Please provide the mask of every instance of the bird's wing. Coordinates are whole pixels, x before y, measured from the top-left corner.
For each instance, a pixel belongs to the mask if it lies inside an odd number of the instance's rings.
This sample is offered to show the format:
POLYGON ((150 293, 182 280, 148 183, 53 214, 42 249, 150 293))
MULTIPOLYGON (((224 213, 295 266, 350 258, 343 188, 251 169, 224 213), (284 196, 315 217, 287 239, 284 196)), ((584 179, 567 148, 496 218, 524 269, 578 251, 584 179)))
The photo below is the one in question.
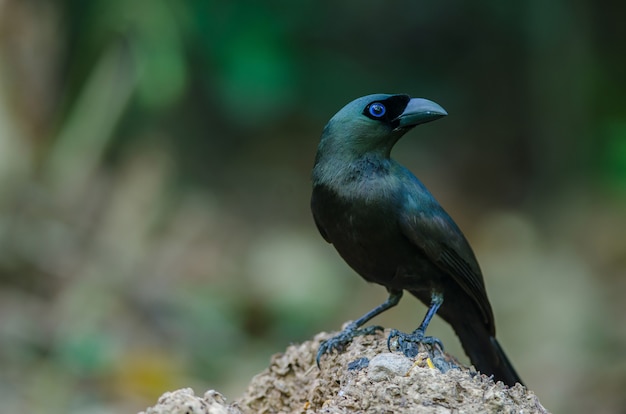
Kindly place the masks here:
POLYGON ((494 325, 492 310, 488 300, 481 272, 470 246, 461 232, 448 215, 439 206, 433 206, 426 211, 418 211, 410 210, 400 215, 399 224, 404 235, 417 247, 436 265, 453 279, 477 304, 484 318, 486 324, 492 329, 494 325))
POLYGON ((321 225, 315 215, 314 213, 313 216, 317 228, 321 235, 328 243, 332 243, 327 234, 327 233, 321 225))
POLYGON ((314 188, 311 200, 311 207, 312 213, 316 226, 318 230, 322 236, 327 242, 332 244, 332 242, 329 238, 325 229, 324 229, 316 215, 317 194, 317 193, 314 188))

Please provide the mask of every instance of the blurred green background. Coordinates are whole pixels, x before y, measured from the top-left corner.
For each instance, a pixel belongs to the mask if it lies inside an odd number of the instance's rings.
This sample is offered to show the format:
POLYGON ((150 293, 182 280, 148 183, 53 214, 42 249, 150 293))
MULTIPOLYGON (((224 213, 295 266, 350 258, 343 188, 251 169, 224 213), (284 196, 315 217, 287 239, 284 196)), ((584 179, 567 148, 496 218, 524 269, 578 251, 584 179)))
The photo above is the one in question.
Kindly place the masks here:
MULTIPOLYGON (((373 92, 403 92, 432 99, 447 109, 451 116, 416 129, 398 144, 393 155, 421 178, 467 234, 483 268, 498 327, 498 337, 526 383, 551 411, 574 413, 626 413, 626 359, 626 139, 626 3, 584 0, 503 2, 499 1, 241 1, 1 0, 0 5, 0 411, 18 413, 130 413, 153 404, 162 392, 192 385, 198 394, 214 387, 233 400, 277 352, 322 330, 336 330, 386 298, 385 289, 362 282, 320 237, 309 214, 310 170, 321 130, 328 119, 349 100, 373 92)), ((421 321, 425 308, 407 296, 400 305, 375 322, 410 331, 421 321)), ((431 328, 457 356, 463 354, 451 330, 439 321, 431 328)))

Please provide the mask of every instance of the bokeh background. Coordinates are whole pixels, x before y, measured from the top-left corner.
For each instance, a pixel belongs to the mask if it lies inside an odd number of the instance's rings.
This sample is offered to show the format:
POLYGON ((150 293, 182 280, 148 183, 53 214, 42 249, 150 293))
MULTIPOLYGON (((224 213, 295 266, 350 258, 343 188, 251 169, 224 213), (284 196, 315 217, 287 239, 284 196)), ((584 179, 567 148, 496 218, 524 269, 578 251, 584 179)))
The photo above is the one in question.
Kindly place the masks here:
MULTIPOLYGON (((585 0, 504 2, 500 1, 250 1, 1 0, 0 5, 0 411, 16 413, 131 413, 153 404, 162 392, 192 385, 198 394, 215 387, 232 400, 244 390, 249 379, 290 343, 306 340, 321 330, 336 330, 386 298, 385 289, 362 282, 320 237, 309 214, 310 171, 320 133, 326 121, 349 100, 373 92, 403 92, 432 99, 448 110, 450 117, 415 129, 398 144, 393 155, 423 180, 466 233, 481 263, 496 317, 499 338, 524 380, 553 412, 626 413, 626 235, 626 3, 585 0)), ((410 331, 421 321, 425 308, 407 296, 400 305, 375 322, 410 331)), ((438 320, 431 329, 454 354, 463 354, 451 330, 438 320)))

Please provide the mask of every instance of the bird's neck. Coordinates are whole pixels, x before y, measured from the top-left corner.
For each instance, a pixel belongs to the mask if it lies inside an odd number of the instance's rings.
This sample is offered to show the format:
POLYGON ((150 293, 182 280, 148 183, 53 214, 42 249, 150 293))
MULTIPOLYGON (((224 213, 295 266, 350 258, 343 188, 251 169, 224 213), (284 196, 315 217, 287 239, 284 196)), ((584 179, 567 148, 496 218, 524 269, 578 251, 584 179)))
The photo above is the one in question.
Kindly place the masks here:
POLYGON ((318 152, 315 165, 313 169, 313 181, 314 185, 323 185, 336 190, 343 190, 354 185, 388 176, 396 163, 395 161, 390 158, 388 152, 368 152, 363 154, 357 155, 353 153, 348 154, 334 153, 327 155, 329 153, 318 152))

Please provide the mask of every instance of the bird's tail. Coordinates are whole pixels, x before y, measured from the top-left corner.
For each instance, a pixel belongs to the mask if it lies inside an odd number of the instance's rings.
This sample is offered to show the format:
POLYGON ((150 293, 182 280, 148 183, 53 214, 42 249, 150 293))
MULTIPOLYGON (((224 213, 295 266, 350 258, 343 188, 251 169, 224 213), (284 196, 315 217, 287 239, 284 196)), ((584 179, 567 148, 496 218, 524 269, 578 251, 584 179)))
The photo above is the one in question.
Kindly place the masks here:
POLYGON ((500 381, 509 386, 513 386, 517 383, 523 384, 519 376, 506 355, 496 338, 488 333, 485 328, 474 329, 464 326, 453 326, 456 332, 466 353, 477 370, 484 374, 493 376, 496 381, 500 381))

